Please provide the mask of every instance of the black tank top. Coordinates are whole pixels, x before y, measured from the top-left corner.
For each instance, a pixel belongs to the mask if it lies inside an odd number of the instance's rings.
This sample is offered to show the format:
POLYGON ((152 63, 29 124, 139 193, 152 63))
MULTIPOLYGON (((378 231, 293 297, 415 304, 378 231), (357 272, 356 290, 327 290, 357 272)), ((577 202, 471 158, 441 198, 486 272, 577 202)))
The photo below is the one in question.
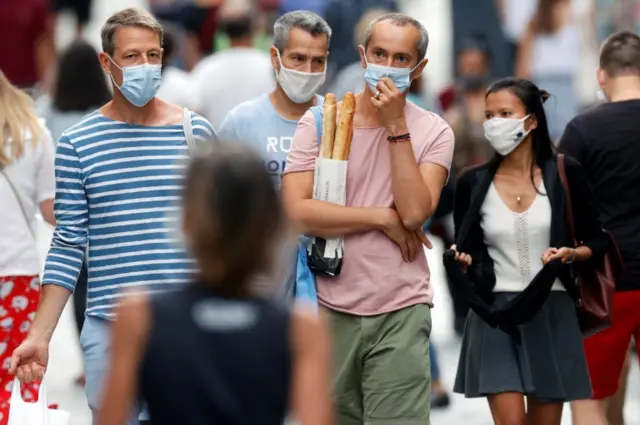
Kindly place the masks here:
POLYGON ((290 337, 290 313, 283 308, 264 299, 230 299, 217 296, 211 288, 193 285, 181 291, 153 297, 151 301, 152 323, 148 343, 142 362, 140 382, 141 396, 147 404, 153 425, 256 425, 283 425, 288 409, 291 368, 290 337))

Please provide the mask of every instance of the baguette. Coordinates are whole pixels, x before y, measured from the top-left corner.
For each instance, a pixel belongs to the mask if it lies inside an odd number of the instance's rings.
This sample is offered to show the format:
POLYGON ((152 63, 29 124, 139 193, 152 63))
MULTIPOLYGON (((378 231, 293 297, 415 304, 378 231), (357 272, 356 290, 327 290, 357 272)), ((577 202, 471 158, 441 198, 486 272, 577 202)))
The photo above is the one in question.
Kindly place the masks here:
POLYGON ((353 121, 355 113, 355 109, 356 103, 354 94, 351 92, 347 92, 343 98, 340 110, 332 155, 332 159, 341 160, 347 160, 353 135, 353 121))
POLYGON ((330 159, 333 151, 336 129, 337 107, 336 96, 330 93, 325 96, 325 100, 323 106, 323 112, 322 135, 320 155, 323 158, 330 159))

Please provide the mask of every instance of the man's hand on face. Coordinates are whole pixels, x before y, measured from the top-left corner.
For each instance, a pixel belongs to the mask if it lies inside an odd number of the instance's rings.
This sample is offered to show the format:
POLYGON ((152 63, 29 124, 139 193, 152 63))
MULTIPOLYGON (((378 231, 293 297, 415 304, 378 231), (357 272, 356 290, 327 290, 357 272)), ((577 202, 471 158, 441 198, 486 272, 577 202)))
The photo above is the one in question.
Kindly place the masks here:
POLYGON ((392 129, 399 129, 406 128, 405 117, 404 113, 405 101, 404 93, 397 89, 393 82, 390 78, 384 78, 379 81, 376 87, 378 91, 371 99, 372 104, 378 111, 380 119, 385 127, 392 133, 392 129))

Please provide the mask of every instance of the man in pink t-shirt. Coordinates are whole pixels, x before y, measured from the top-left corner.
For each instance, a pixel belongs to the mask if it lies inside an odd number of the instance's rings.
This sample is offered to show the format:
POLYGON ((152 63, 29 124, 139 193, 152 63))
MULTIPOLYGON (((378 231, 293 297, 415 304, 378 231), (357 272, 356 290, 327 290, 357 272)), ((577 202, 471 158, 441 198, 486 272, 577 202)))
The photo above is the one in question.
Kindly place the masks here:
POLYGON ((359 48, 366 81, 365 93, 357 95, 353 139, 348 159, 346 207, 312 199, 315 160, 319 150, 315 121, 310 111, 299 122, 288 158, 282 183, 283 199, 290 217, 302 225, 305 233, 326 238, 344 236, 344 259, 340 275, 335 277, 317 276, 318 299, 330 318, 333 337, 336 400, 340 425, 385 424, 428 424, 430 381, 428 343, 431 326, 430 309, 433 291, 423 245, 430 245, 420 228, 424 221, 434 213, 443 186, 447 179, 454 146, 453 132, 441 118, 406 101, 406 93, 412 79, 420 76, 426 64, 427 32, 415 19, 400 14, 384 15, 370 23, 365 45, 359 48))

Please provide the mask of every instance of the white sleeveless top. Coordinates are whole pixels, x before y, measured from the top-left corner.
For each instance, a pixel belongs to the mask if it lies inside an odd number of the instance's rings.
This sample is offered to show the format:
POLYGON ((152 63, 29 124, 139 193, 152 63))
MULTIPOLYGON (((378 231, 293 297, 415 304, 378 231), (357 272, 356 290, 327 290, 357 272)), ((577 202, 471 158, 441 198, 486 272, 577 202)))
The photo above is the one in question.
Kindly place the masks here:
POLYGON ((538 78, 547 76, 564 75, 574 76, 579 70, 581 59, 581 51, 583 43, 581 37, 580 28, 572 21, 551 34, 541 34, 536 36, 534 41, 532 65, 532 74, 534 78, 538 78))
MULTIPOLYGON (((494 263, 494 270, 496 277, 494 292, 519 292, 526 288, 534 277, 542 268, 541 256, 550 244, 551 208, 543 182, 539 188, 539 192, 529 209, 522 213, 516 213, 510 210, 503 201, 492 182, 480 211, 484 239, 488 252, 494 263)), ((562 283, 557 278, 553 285, 552 290, 564 290, 562 283)))

